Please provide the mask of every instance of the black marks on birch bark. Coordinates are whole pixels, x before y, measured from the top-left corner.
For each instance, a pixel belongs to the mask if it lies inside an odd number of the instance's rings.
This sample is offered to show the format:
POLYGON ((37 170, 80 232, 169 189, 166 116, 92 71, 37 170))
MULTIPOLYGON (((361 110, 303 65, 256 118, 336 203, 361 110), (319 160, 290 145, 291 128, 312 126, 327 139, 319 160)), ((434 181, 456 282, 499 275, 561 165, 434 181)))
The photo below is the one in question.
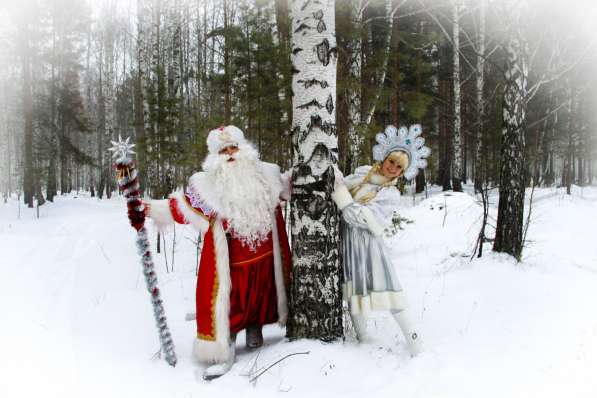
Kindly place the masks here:
POLYGON ((318 22, 317 29, 318 33, 321 33, 326 30, 326 26, 322 19, 318 22))
POLYGON ((324 14, 322 10, 318 10, 317 12, 313 13, 313 16, 317 21, 318 19, 317 28, 318 33, 321 33, 327 29, 325 22, 324 23, 323 18, 324 14))
POLYGON ((304 23, 301 23, 298 28, 294 31, 294 33, 298 33, 302 32, 303 34, 307 33, 304 31, 309 30, 311 30, 311 27, 304 23))
MULTIPOLYGON (((309 135, 314 129, 318 129, 324 133, 329 136, 336 135, 336 124, 326 121, 324 123, 319 115, 312 115, 310 121, 307 125, 305 130, 301 131, 299 126, 295 127, 292 132, 294 149, 295 153, 299 154, 299 162, 303 162, 304 159, 299 150, 299 145, 305 142, 306 139, 309 135)), ((331 149, 331 153, 335 158, 337 160, 338 151, 337 147, 331 149)))
POLYGON ((297 105, 297 109, 306 109, 311 107, 315 107, 319 109, 322 109, 324 106, 319 103, 316 99, 314 99, 309 102, 298 106, 297 105))
POLYGON ((311 2, 311 0, 307 0, 303 5, 301 8, 301 11, 303 11, 308 7, 311 2))
POLYGON ((321 43, 316 45, 316 49, 318 58, 321 63, 326 67, 329 63, 330 57, 330 53, 329 48, 330 50, 329 42, 326 38, 321 43))
POLYGON ((328 81, 323 81, 315 79, 312 79, 308 80, 298 80, 297 83, 303 84, 303 87, 307 89, 315 85, 318 85, 323 89, 327 88, 330 85, 326 82, 328 81))
POLYGON ((332 94, 330 94, 327 101, 326 102, 326 108, 329 114, 333 114, 332 113, 334 109, 334 101, 331 95, 332 94))
POLYGON ((304 50, 301 48, 296 48, 292 50, 292 54, 295 55, 296 55, 300 52, 304 50))
POLYGON ((293 225, 300 225, 300 229, 292 232, 302 244, 293 248, 293 256, 296 260, 295 264, 302 264, 301 260, 308 259, 307 264, 293 267, 293 279, 291 297, 295 300, 289 308, 301 308, 300 316, 290 315, 288 324, 289 335, 320 339, 330 341, 341 338, 343 333, 341 295, 337 294, 329 295, 329 291, 340 292, 341 277, 336 265, 339 257, 339 248, 337 239, 339 223, 335 206, 330 205, 335 175, 330 162, 323 173, 314 178, 311 168, 315 166, 314 162, 329 162, 332 155, 324 144, 318 144, 308 162, 298 165, 294 172, 293 180, 307 182, 294 187, 292 198, 295 210, 291 214, 293 225), (320 225, 326 225, 327 232, 336 231, 330 234, 325 231, 302 224, 303 215, 320 225), (318 275, 325 277, 313 277, 314 273, 318 275), (329 283, 336 284, 333 288, 329 283))

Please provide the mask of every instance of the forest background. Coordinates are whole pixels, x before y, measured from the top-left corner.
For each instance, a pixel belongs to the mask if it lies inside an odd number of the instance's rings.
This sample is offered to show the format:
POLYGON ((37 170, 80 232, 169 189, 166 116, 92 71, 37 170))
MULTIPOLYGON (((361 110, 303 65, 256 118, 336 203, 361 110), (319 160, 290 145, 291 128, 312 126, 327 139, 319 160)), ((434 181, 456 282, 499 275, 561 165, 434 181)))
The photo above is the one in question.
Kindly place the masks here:
MULTIPOLYGON (((116 189, 109 146, 119 136, 132 138, 136 145, 142 190, 152 198, 164 197, 198 170, 206 152, 205 138, 209 130, 225 123, 240 126, 266 159, 286 169, 291 168, 292 76, 289 0, 162 0, 142 1, 26 0, 0 3, 0 190, 5 200, 15 193, 31 206, 72 191, 89 190, 92 196, 110 197, 116 189)), ((505 66, 513 52, 507 42, 515 30, 526 59, 523 66, 526 90, 521 100, 525 108, 522 129, 524 167, 525 185, 564 186, 592 184, 595 180, 597 79, 593 70, 597 57, 592 22, 597 13, 591 1, 555 2, 534 0, 522 2, 483 0, 342 0, 336 2, 337 76, 336 115, 340 165, 345 174, 369 162, 374 135, 389 124, 422 123, 427 144, 433 149, 428 168, 416 180, 417 192, 434 183, 446 189, 462 190, 462 182, 473 181, 478 189, 499 184, 506 89, 513 79, 505 66)))

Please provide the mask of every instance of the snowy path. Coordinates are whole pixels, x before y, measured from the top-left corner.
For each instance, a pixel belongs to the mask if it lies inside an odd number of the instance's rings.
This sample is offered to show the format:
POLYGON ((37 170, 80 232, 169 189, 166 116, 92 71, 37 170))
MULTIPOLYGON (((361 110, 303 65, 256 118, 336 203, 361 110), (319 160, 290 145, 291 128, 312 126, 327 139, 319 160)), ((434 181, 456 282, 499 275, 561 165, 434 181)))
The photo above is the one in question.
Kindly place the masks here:
MULTIPOLYGON (((272 326, 265 329, 266 345, 258 352, 246 352, 242 334, 238 342, 239 359, 229 375, 209 383, 196 380, 195 374, 200 368, 190 356, 195 324, 183 320, 186 312, 193 309, 195 261, 192 230, 178 226, 175 272, 166 273, 163 254, 155 255, 160 284, 179 359, 178 367, 172 369, 162 360, 151 358, 159 347, 150 306, 134 244, 134 234, 126 222, 124 202, 119 198, 101 201, 86 197, 63 197, 41 209, 41 218, 36 220, 34 211, 24 208, 18 221, 16 200, 0 206, 0 311, 4 315, 0 329, 0 396, 5 397, 161 397, 252 396, 435 397, 597 397, 597 313, 593 308, 597 298, 597 255, 593 230, 597 223, 597 189, 586 188, 570 197, 553 190, 538 190, 523 263, 517 264, 508 257, 492 253, 488 244, 484 258, 470 262, 468 255, 473 247, 480 210, 473 199, 466 194, 436 195, 413 206, 407 197, 402 215, 415 221, 391 241, 397 269, 421 329, 427 351, 415 359, 409 358, 397 329, 389 317, 379 313, 368 323, 374 342, 359 345, 349 336, 344 343, 326 344, 311 341, 285 342, 282 329, 272 326), (251 384, 248 377, 287 354, 305 351, 311 354, 289 357, 251 384)), ((171 233, 166 238, 168 259, 171 263, 171 233)))

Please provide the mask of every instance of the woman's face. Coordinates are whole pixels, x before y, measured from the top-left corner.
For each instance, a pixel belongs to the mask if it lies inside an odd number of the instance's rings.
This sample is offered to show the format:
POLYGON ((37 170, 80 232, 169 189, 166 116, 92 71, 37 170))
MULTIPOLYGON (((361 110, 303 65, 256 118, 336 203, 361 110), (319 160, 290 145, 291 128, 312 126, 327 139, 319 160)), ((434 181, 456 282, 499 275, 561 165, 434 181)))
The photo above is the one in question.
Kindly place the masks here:
POLYGON ((402 167, 398 161, 392 157, 387 157, 383 162, 381 166, 381 171, 384 176, 388 178, 395 178, 400 176, 403 172, 402 167))

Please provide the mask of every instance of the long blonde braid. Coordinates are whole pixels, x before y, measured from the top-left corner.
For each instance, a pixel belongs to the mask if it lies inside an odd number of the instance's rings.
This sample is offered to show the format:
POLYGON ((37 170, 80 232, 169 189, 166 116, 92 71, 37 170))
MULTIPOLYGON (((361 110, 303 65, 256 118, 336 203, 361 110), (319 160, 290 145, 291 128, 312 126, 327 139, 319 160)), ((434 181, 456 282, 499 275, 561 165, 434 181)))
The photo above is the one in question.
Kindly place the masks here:
MULTIPOLYGON (((354 199, 363 186, 368 183, 374 174, 382 175, 381 171, 381 163, 377 162, 372 167, 364 178, 362 182, 356 185, 350 189, 350 193, 354 199)), ((359 204, 365 204, 374 199, 378 192, 382 189, 396 184, 398 179, 399 178, 394 178, 380 185, 378 189, 365 194, 362 198, 358 199, 359 204)))

